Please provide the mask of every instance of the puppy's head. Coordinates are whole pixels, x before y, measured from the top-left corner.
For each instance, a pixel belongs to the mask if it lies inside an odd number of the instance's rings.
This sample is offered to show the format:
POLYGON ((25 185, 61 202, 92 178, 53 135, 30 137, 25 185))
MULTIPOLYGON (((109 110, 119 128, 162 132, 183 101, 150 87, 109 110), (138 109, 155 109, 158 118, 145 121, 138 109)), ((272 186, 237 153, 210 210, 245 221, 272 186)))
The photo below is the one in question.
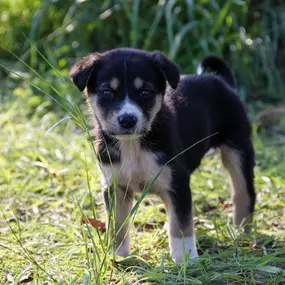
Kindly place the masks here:
POLYGON ((72 67, 70 74, 71 78, 80 91, 85 90, 88 97, 89 103, 100 126, 108 134, 123 139, 138 137, 145 134, 150 131, 155 118, 161 109, 166 86, 166 81, 175 90, 179 81, 179 69, 176 65, 160 52, 155 52, 151 53, 139 50, 122 48, 109 51, 103 54, 94 53, 84 58, 72 67))

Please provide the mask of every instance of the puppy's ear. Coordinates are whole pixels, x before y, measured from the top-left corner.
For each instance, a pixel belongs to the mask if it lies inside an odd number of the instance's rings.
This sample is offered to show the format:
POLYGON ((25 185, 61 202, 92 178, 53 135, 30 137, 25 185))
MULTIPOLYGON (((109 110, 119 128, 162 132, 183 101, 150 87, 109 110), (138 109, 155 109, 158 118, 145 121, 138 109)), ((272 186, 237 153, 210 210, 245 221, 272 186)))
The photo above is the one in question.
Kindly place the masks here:
POLYGON ((152 59, 155 64, 173 89, 176 89, 180 79, 180 70, 178 66, 172 61, 165 56, 165 55, 158 51, 156 51, 152 53, 152 59))
POLYGON ((71 68, 70 74, 70 78, 80 91, 83 91, 87 85, 87 84, 92 73, 98 68, 102 55, 97 53, 93 53, 83 58, 71 68))

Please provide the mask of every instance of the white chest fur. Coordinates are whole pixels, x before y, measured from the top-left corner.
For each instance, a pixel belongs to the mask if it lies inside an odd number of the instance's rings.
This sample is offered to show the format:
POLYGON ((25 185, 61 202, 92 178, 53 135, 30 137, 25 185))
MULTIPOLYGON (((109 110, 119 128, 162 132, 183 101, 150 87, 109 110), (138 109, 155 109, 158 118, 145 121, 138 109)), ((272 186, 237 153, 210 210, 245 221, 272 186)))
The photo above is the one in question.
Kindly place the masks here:
POLYGON ((132 141, 120 141, 119 143, 121 162, 111 165, 102 164, 102 182, 104 187, 108 187, 114 184, 114 182, 119 185, 128 186, 134 191, 142 191, 144 187, 147 187, 156 179, 152 186, 150 191, 158 194, 162 191, 165 191, 169 189, 171 181, 171 169, 167 166, 163 168, 157 162, 157 157, 162 154, 155 153, 142 149, 139 140, 134 140, 132 141), (158 177, 156 178, 158 173, 160 173, 158 177))

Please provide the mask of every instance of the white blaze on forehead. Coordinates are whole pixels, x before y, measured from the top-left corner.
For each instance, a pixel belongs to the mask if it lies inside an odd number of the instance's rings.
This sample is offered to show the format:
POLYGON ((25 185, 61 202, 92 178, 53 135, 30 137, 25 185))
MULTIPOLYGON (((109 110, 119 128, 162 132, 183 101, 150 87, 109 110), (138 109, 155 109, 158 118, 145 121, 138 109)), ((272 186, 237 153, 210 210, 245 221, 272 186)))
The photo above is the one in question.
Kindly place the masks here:
POLYGON ((142 123, 143 115, 141 108, 134 102, 130 100, 128 95, 122 103, 118 113, 118 116, 120 116, 124 114, 130 114, 134 115, 137 119, 138 124, 142 123))
POLYGON ((113 90, 117 90, 117 89, 119 86, 119 79, 115 77, 113 78, 112 78, 109 84, 110 84, 110 86, 113 90))
POLYGON ((137 89, 141 89, 143 85, 143 80, 141 78, 137 77, 136 77, 134 81, 134 87, 137 89))

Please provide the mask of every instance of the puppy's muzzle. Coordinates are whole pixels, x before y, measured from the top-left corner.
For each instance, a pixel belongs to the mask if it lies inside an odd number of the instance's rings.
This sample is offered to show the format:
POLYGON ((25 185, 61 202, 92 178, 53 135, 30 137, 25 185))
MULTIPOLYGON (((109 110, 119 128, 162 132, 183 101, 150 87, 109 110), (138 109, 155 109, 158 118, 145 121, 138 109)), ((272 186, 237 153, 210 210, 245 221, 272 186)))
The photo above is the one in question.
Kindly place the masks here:
POLYGON ((118 117, 118 119, 119 125, 124 129, 129 130, 135 127, 137 123, 137 118, 132 114, 124 114, 118 117))

